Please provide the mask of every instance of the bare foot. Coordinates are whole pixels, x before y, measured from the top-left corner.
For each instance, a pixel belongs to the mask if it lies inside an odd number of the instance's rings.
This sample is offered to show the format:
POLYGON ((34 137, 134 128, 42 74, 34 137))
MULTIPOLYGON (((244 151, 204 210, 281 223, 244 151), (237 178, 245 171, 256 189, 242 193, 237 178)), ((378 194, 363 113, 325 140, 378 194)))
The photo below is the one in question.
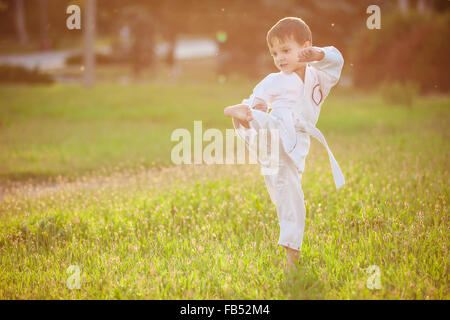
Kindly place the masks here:
POLYGON ((239 105, 230 106, 226 108, 225 107, 224 114, 225 116, 232 117, 242 121, 243 122, 247 122, 253 120, 252 114, 251 110, 249 106, 244 104, 237 104, 239 105))
POLYGON ((297 263, 298 259, 299 251, 293 249, 288 247, 285 247, 286 251, 286 260, 287 269, 291 271, 296 271, 297 269, 297 263))

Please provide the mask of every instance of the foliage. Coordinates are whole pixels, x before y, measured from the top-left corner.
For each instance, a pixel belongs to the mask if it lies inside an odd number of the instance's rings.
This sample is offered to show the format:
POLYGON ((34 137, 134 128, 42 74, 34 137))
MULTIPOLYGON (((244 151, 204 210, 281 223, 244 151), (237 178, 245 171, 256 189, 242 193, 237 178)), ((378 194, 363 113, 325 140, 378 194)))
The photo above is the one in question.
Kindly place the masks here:
POLYGON ((384 81, 413 81, 420 85, 421 92, 438 91, 448 91, 450 87, 450 81, 445 70, 450 69, 450 62, 448 58, 450 54, 450 47, 448 43, 450 36, 450 13, 425 15, 412 12, 408 14, 395 13, 387 17, 383 17, 381 29, 372 31, 365 30, 358 35, 353 53, 353 58, 355 83, 361 87, 375 86, 384 81))
POLYGON ((38 68, 31 70, 20 66, 0 65, 0 83, 16 83, 39 84, 50 84, 54 82, 50 75, 43 73, 42 74, 38 68))
MULTIPOLYGON (((117 64, 127 63, 129 61, 122 56, 118 57, 114 56, 110 54, 96 53, 95 56, 95 60, 96 64, 102 65, 117 64)), ((66 59, 66 64, 71 65, 78 65, 83 64, 83 55, 81 54, 73 54, 66 59)))

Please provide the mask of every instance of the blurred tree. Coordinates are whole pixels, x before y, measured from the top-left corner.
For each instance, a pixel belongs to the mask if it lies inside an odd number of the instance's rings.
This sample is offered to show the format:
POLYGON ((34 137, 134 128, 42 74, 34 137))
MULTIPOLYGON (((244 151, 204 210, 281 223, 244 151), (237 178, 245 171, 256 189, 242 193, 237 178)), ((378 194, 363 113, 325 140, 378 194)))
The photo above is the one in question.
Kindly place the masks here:
POLYGON ((95 48, 96 26, 96 0, 85 0, 85 4, 84 19, 84 26, 82 27, 84 36, 84 85, 87 87, 93 87, 95 79, 94 75, 95 69, 95 48))
POLYGON ((22 46, 28 43, 28 35, 26 27, 26 22, 24 6, 24 1, 22 0, 15 0, 15 15, 16 25, 19 42, 22 46))
POLYGON ((146 18, 138 18, 133 25, 132 30, 134 37, 132 49, 132 57, 133 73, 136 80, 140 77, 141 72, 145 69, 151 69, 154 65, 154 47, 155 27, 152 20, 149 16, 146 18))
POLYGON ((398 0, 398 5, 399 11, 403 13, 407 13, 409 9, 409 0, 398 0))
POLYGON ((50 49, 50 40, 48 34, 49 21, 48 20, 48 1, 46 0, 39 0, 40 24, 40 37, 39 46, 40 50, 46 50, 50 49))
POLYGON ((422 15, 412 10, 407 13, 393 12, 383 18, 383 27, 377 32, 362 31, 355 42, 352 57, 354 64, 354 73, 355 83, 361 87, 375 87, 384 81, 404 83, 408 81, 417 82, 422 92, 437 91, 448 92, 450 88, 450 81, 446 72, 450 67, 448 56, 450 56, 450 46, 448 42, 450 35, 450 12, 440 14, 422 15))
POLYGON ((140 78, 141 72, 145 69, 151 69, 154 64, 154 55, 155 35, 157 31, 157 26, 152 15, 146 9, 146 8, 140 5, 129 5, 121 9, 120 16, 120 20, 131 30, 132 44, 128 52, 128 58, 131 64, 134 77, 136 80, 140 78))

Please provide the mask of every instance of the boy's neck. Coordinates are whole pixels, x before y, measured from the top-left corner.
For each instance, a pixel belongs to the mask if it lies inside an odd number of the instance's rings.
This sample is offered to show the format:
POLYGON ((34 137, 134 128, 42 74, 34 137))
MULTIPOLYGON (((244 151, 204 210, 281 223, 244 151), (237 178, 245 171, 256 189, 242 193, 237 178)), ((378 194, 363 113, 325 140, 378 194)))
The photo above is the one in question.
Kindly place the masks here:
POLYGON ((301 67, 300 67, 293 72, 297 73, 304 83, 305 79, 305 75, 306 65, 305 65, 301 67))

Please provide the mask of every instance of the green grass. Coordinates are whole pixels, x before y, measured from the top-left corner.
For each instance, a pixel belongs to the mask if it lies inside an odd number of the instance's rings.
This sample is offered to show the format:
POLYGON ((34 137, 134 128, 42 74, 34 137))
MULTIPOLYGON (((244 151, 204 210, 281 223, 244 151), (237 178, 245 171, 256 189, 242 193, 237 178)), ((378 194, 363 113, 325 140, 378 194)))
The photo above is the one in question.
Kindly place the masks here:
POLYGON ((98 85, 94 90, 87 90, 75 85, 57 85, 45 87, 0 87, 0 179, 13 180, 35 177, 45 178, 54 177, 60 174, 71 175, 94 170, 101 166, 111 168, 118 165, 127 167, 139 165, 152 166, 156 164, 163 165, 171 165, 170 152, 174 144, 170 140, 171 132, 177 128, 186 128, 193 131, 193 120, 202 120, 204 130, 211 127, 225 129, 231 122, 223 116, 223 106, 238 101, 251 89, 251 83, 245 83, 244 87, 234 84, 219 85, 215 82, 211 84, 176 85, 172 83, 157 85, 148 84, 123 86, 112 84, 98 85))
POLYGON ((64 85, 45 87, 0 87, 0 163, 3 197, 0 201, 0 299, 128 299, 450 299, 448 269, 449 223, 448 219, 449 97, 422 97, 410 108, 385 104, 377 95, 335 90, 324 104, 318 126, 323 132, 346 177, 346 184, 340 191, 335 190, 327 154, 321 145, 313 139, 302 181, 306 201, 307 219, 299 272, 284 274, 285 253, 277 244, 279 230, 275 208, 271 202, 258 167, 254 165, 199 165, 171 166, 170 152, 175 143, 169 140, 174 128, 186 128, 193 132, 193 120, 203 120, 203 128, 230 128, 231 121, 223 117, 223 107, 238 102, 249 93, 254 83, 236 79, 221 85, 217 83, 128 85, 102 84, 90 90, 64 85), (81 290, 69 290, 66 285, 69 265, 79 265, 81 272, 81 290), (381 290, 370 290, 365 284, 370 275, 364 270, 372 264, 380 267, 381 290))

